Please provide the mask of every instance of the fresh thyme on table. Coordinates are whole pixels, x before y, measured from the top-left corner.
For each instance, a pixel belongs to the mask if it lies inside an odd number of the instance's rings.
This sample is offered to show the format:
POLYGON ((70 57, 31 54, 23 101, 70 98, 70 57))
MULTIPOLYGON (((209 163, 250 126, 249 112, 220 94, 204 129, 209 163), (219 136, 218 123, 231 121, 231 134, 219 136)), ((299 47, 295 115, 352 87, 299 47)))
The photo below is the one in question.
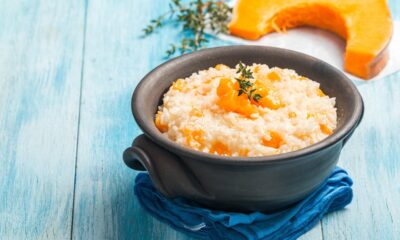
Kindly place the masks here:
POLYGON ((246 94, 249 100, 253 99, 257 103, 262 97, 259 93, 254 93, 257 89, 253 87, 253 83, 249 81, 249 79, 253 79, 253 73, 250 68, 249 68, 244 64, 241 62, 238 63, 239 67, 236 73, 240 73, 240 77, 239 78, 235 78, 238 82, 240 88, 238 92, 238 96, 243 95, 241 94, 246 94))
POLYGON ((208 1, 200 0, 192 0, 183 4, 181 0, 171 0, 169 11, 155 19, 151 20, 149 25, 143 29, 145 35, 149 35, 155 31, 158 28, 162 27, 166 20, 170 19, 182 24, 183 31, 187 33, 189 37, 186 37, 182 39, 179 45, 171 44, 171 47, 166 52, 168 58, 179 50, 181 54, 197 50, 203 47, 208 41, 205 37, 205 30, 208 29, 217 34, 227 32, 227 22, 232 11, 230 7, 222 1, 206 0, 208 1))

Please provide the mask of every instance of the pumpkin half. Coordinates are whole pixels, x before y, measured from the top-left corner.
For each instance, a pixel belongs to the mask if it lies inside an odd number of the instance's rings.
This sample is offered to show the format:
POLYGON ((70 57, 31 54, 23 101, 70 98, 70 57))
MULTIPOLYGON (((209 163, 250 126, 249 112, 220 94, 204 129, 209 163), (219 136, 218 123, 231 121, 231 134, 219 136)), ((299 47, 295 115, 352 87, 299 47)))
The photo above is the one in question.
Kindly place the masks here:
POLYGON ((389 56, 386 49, 390 41, 392 33, 392 22, 389 9, 385 0, 270 0, 238 0, 233 11, 233 18, 229 25, 229 29, 231 34, 247 39, 255 40, 266 34, 274 31, 283 32, 287 29, 305 25, 312 26, 332 31, 341 37, 346 40, 346 48, 344 60, 344 66, 345 70, 352 74, 365 79, 370 79, 380 72, 385 66, 389 56))

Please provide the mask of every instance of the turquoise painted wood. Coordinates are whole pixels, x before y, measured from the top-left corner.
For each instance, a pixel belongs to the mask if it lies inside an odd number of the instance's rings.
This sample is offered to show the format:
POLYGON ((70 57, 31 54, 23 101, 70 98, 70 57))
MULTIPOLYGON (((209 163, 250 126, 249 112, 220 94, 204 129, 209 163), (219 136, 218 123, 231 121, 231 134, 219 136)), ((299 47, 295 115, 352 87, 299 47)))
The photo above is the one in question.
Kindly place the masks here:
MULTIPOLYGON (((153 218, 141 209, 133 193, 134 177, 138 173, 125 167, 121 158, 122 152, 140 132, 130 113, 130 96, 138 81, 150 70, 164 61, 162 57, 170 42, 179 41, 179 31, 172 26, 161 30, 155 35, 145 38, 140 37, 143 25, 167 9, 166 0, 128 0, 64 1, 28 0, 0 1, 0 239, 191 239, 153 218)), ((386 79, 359 85, 366 104, 365 119, 344 150, 339 164, 346 168, 354 179, 354 202, 345 210, 331 214, 300 239, 400 239, 400 136, 400 110, 394 103, 400 103, 400 72, 386 79)), ((394 17, 400 19, 400 3, 396 0, 391 0, 390 5, 394 17)), ((211 39, 211 47, 230 44, 211 39)))
POLYGON ((80 1, 15 0, 15 1, 0 1, 0 239, 68 239, 71 233, 78 120, 82 62, 84 7, 80 1))
POLYGON ((130 109, 130 100, 133 89, 139 80, 151 69, 163 61, 159 57, 159 50, 167 46, 164 40, 171 39, 172 31, 166 32, 162 35, 147 39, 140 39, 142 26, 140 22, 146 22, 151 15, 159 13, 162 9, 156 11, 154 6, 163 6, 163 1, 153 1, 151 5, 143 1, 129 1, 121 2, 104 0, 89 2, 87 13, 87 24, 82 89, 82 98, 79 140, 79 148, 77 158, 77 174, 73 231, 72 238, 77 239, 185 239, 185 236, 174 231, 154 219, 143 211, 134 197, 133 188, 134 178, 136 173, 125 167, 121 159, 121 153, 139 131, 131 116, 130 109))
POLYGON ((359 86, 362 95, 366 105, 364 120, 355 134, 343 151, 339 164, 349 171, 355 182, 354 187, 354 200, 347 210, 331 214, 323 220, 323 232, 325 239, 400 239, 400 139, 399 135, 400 129, 400 108, 395 106, 400 103, 400 73, 386 79, 359 86))

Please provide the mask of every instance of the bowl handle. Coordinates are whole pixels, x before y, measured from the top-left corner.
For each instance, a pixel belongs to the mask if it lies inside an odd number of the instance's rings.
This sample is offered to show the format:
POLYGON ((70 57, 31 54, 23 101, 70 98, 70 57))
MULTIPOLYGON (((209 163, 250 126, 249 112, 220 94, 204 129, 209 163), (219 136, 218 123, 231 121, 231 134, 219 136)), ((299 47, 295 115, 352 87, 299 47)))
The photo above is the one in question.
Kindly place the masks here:
POLYGON ((159 191, 164 195, 168 197, 174 197, 168 193, 162 183, 155 171, 155 167, 153 166, 149 156, 143 149, 138 146, 136 146, 138 141, 141 142, 142 135, 135 139, 131 147, 129 147, 124 151, 123 155, 123 159, 126 165, 131 168, 138 171, 148 171, 149 174, 154 184, 158 191, 159 191))
POLYGON ((199 181, 188 166, 185 165, 184 161, 174 154, 159 146, 142 134, 135 138, 131 147, 126 149, 123 154, 123 159, 126 165, 132 169, 142 171, 147 170, 157 190, 158 190, 165 196, 171 198, 179 196, 202 197, 210 197, 208 193, 204 190, 199 181))

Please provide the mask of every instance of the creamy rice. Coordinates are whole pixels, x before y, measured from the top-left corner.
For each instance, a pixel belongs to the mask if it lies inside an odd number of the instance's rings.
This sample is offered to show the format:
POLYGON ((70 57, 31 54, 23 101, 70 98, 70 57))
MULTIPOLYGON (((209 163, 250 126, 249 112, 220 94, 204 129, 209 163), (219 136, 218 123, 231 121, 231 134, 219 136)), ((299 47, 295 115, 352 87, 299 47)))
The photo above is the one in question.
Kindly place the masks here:
POLYGON ((155 117, 156 126, 165 136, 179 144, 201 151, 215 154, 231 156, 262 156, 288 152, 300 149, 320 141, 330 135, 336 127, 337 119, 335 104, 335 99, 325 95, 319 88, 319 83, 298 75, 294 70, 275 68, 270 68, 266 65, 254 64, 249 67, 253 73, 254 79, 249 79, 253 84, 257 84, 264 89, 263 95, 259 102, 251 101, 244 95, 238 96, 238 87, 236 78, 240 76, 236 70, 220 64, 215 67, 200 71, 187 78, 175 81, 163 98, 163 103, 155 117), (233 92, 228 86, 233 87, 233 92))

